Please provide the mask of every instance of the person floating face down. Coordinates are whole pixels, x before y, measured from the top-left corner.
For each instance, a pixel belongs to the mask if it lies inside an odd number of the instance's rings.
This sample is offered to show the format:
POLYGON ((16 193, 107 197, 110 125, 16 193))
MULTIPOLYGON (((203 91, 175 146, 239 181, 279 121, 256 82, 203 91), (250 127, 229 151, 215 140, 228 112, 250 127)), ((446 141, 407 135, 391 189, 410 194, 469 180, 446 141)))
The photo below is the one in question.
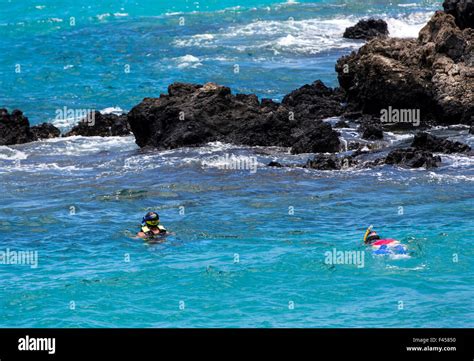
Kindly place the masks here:
POLYGON ((160 222, 159 215, 155 212, 149 212, 142 218, 142 224, 140 232, 136 235, 141 238, 152 238, 158 235, 164 235, 168 233, 165 227, 159 224, 160 222))
POLYGON ((377 234, 375 230, 373 230, 373 226, 371 225, 366 231, 366 232, 363 239, 364 240, 364 244, 369 245, 376 241, 381 239, 381 237, 377 234))

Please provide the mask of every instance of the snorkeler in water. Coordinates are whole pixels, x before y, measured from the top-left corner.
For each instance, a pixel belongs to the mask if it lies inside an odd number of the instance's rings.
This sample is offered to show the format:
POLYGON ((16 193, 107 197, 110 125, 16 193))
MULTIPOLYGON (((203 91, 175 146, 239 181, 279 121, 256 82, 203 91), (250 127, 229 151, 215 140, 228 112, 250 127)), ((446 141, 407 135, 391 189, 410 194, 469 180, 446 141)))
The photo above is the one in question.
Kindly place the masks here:
POLYGON ((407 250, 406 246, 402 244, 397 240, 390 238, 382 239, 374 229, 372 225, 367 228, 367 229, 364 235, 363 240, 364 244, 372 246, 373 254, 379 255, 400 254, 406 254, 407 250))
POLYGON ((169 234, 165 227, 160 224, 160 220, 159 215, 155 212, 149 212, 143 217, 142 221, 141 230, 137 234, 138 237, 146 239, 153 238, 157 236, 169 234))

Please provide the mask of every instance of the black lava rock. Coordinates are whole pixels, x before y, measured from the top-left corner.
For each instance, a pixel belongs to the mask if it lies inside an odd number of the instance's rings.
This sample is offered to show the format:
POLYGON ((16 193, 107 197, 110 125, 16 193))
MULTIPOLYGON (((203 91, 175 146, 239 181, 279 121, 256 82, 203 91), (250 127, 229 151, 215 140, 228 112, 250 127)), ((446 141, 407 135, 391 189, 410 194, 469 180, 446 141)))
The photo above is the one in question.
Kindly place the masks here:
POLYGON ((449 14, 454 16, 456 23, 461 29, 470 28, 474 28, 474 2, 471 0, 445 0, 443 4, 444 11, 449 14))
POLYGON ((35 136, 31 130, 28 118, 23 115, 22 111, 18 110, 14 110, 11 114, 5 109, 0 109, 0 145, 9 145, 20 144, 30 142, 37 140, 36 136, 35 136))
POLYGON ((337 152, 340 145, 338 135, 329 124, 319 120, 327 116, 334 116, 340 107, 339 99, 334 90, 326 87, 321 83, 292 93, 286 97, 282 104, 266 99, 260 103, 254 94, 231 94, 230 88, 211 83, 203 85, 176 83, 170 86, 167 95, 162 95, 158 98, 146 98, 129 112, 128 120, 136 139, 136 143, 141 147, 149 146, 161 149, 170 149, 188 146, 200 146, 213 141, 254 146, 276 146, 291 147, 292 153, 313 152, 337 152), (304 104, 312 103, 313 111, 308 112, 304 104))
POLYGON ((385 163, 391 165, 398 165, 409 168, 418 168, 422 167, 429 168, 433 168, 438 167, 441 163, 441 159, 439 156, 435 156, 431 153, 426 151, 420 150, 413 148, 407 148, 405 149, 398 149, 391 151, 385 159, 385 163))
POLYGON ((436 137, 427 133, 417 133, 415 136, 411 146, 417 149, 433 152, 446 153, 446 154, 455 153, 466 153, 470 152, 471 148, 466 144, 460 142, 456 142, 450 141, 446 139, 436 137))
POLYGON ((39 139, 46 139, 55 138, 60 136, 60 130, 50 123, 42 123, 42 124, 35 126, 31 127, 31 131, 36 138, 39 139))
POLYGON ((342 37, 352 39, 363 39, 367 40, 371 39, 375 37, 384 36, 388 36, 389 33, 387 24, 383 19, 372 19, 365 20, 361 20, 355 25, 351 27, 346 28, 342 37))
POLYGON ((90 114, 82 120, 64 136, 72 136, 76 135, 87 136, 100 136, 104 137, 109 136, 125 136, 130 134, 131 130, 126 115, 106 114, 102 114, 96 110, 94 113, 90 114))

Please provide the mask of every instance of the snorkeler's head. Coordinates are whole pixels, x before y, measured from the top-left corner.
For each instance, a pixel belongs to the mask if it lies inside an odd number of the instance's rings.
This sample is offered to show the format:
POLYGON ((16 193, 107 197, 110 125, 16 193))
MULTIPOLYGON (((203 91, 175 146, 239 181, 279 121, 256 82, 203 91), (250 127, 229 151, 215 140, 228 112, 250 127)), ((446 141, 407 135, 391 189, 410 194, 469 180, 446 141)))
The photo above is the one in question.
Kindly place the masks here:
POLYGON ((364 242, 369 244, 375 241, 380 239, 380 236, 373 230, 372 229, 366 238, 364 242))
POLYGON ((143 223, 145 223, 150 226, 156 226, 160 223, 159 216, 156 212, 148 212, 143 218, 143 223))

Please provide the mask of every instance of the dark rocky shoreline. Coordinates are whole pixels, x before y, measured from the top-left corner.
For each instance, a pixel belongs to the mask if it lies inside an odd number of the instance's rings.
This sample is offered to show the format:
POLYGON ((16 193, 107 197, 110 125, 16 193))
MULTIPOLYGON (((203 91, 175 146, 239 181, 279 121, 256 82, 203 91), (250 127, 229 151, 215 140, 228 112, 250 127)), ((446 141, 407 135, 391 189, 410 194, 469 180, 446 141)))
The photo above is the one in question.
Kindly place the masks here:
MULTIPOLYGON (((254 94, 233 94, 229 88, 212 83, 200 84, 173 83, 168 88, 168 94, 163 94, 158 98, 146 98, 124 115, 94 113, 94 123, 81 122, 63 136, 79 135, 86 136, 123 136, 133 133, 139 146, 166 149, 203 145, 212 141, 251 146, 273 146, 288 147, 293 154, 312 153, 317 154, 302 167, 325 170, 341 169, 362 164, 367 165, 394 164, 412 168, 423 167, 429 168, 438 166, 442 159, 432 153, 460 153, 473 155, 468 145, 438 138, 423 132, 436 125, 465 124, 473 132, 474 120, 474 15, 472 3, 467 0, 444 0, 444 11, 437 11, 419 34, 418 39, 388 38, 388 31, 382 21, 374 19, 364 20, 347 30, 344 36, 360 39, 371 39, 357 51, 338 59, 336 66, 340 88, 331 89, 318 80, 293 91, 284 97, 281 103, 266 99, 260 100, 254 94), (357 123, 361 138, 370 141, 381 141, 385 131, 418 131, 410 147, 391 150, 386 157, 369 162, 360 157, 368 153, 355 146, 351 155, 337 156, 343 147, 337 128, 347 127, 349 123, 357 123), (334 128, 322 119, 341 117, 334 128)), ((45 123, 32 127, 21 111, 0 109, 0 145, 12 145, 61 136, 60 131, 51 124, 45 123)), ((283 166, 276 161, 271 166, 283 166)))

